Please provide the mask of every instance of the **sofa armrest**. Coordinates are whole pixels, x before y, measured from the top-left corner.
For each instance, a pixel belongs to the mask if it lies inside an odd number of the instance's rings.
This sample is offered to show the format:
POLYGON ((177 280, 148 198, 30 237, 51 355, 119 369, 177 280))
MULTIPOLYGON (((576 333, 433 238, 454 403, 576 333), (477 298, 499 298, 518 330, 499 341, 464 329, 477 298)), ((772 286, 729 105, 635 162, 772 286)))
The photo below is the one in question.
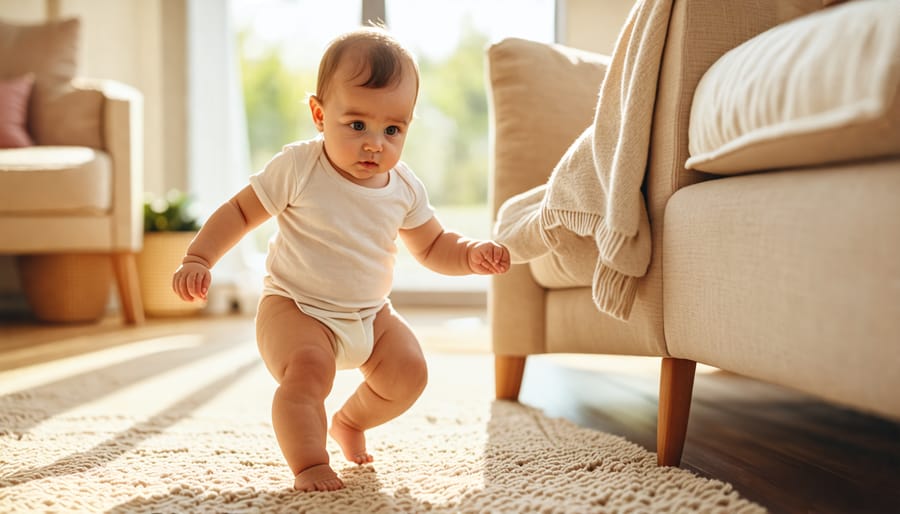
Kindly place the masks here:
POLYGON ((137 89, 120 82, 109 80, 78 78, 74 83, 77 89, 85 91, 96 91, 103 95, 103 102, 101 130, 101 148, 109 154, 112 163, 113 175, 113 186, 112 207, 114 223, 113 230, 114 247, 122 251, 137 251, 141 249, 143 238, 143 96, 137 89))
MULTIPOLYGON (((559 45, 548 44, 509 37, 489 47, 487 53, 491 156, 490 173, 492 211, 494 219, 501 204, 510 197, 546 182, 557 162, 572 142, 591 122, 599 88, 609 61, 608 57, 559 45)), ((508 274, 493 277, 489 301, 494 353, 500 355, 526 355, 544 352, 545 289, 534 281, 528 265, 514 265, 508 274)))

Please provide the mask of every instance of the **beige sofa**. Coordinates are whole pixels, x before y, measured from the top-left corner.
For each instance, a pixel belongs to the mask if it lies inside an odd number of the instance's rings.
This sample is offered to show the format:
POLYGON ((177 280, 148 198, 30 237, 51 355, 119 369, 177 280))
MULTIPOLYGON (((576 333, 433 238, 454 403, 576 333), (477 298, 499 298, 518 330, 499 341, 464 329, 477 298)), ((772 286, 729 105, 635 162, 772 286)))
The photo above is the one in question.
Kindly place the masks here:
MULTIPOLYGON (((896 4, 881 3, 881 17, 864 11, 878 7, 869 0, 858 0, 825 7, 817 1, 674 0, 660 70, 643 191, 651 223, 652 256, 627 322, 600 313, 592 301, 590 284, 577 278, 551 253, 493 279, 489 303, 498 398, 517 399, 527 355, 546 353, 596 353, 662 357, 657 450, 660 465, 678 465, 685 438, 696 362, 810 393, 823 399, 887 417, 900 418, 900 200, 900 74, 896 4)), ((563 47, 510 38, 488 48, 493 159, 491 163, 494 213, 510 197, 544 183, 562 153, 591 121, 608 57, 563 47)))
POLYGON ((135 257, 143 242, 143 98, 136 89, 111 80, 88 80, 75 77, 80 23, 77 18, 39 24, 27 25, 0 21, 0 87, 3 91, 0 134, 0 254, 17 255, 25 297, 38 320, 61 322, 80 322, 98 320, 106 310, 112 278, 117 282, 121 310, 127 323, 139 324, 144 321, 135 257))

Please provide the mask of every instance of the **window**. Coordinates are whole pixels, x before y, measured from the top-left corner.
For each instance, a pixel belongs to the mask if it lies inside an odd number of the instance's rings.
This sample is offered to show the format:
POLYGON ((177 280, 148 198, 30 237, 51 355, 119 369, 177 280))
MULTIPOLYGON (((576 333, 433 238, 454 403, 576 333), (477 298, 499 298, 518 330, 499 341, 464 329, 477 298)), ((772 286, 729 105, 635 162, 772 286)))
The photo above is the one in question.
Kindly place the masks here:
MULTIPOLYGON (((422 77, 422 89, 417 108, 417 119, 409 134, 403 158, 424 182, 439 218, 446 227, 455 229, 469 237, 488 238, 491 231, 488 203, 488 115, 485 82, 484 52, 487 45, 504 37, 513 36, 550 42, 554 39, 554 2, 550 0, 459 0, 437 4, 412 0, 386 0, 386 15, 390 29, 417 54, 422 77)), ((446 277, 419 266, 405 250, 399 252, 394 287, 399 290, 487 290, 489 276, 446 277)))
MULTIPOLYGON (((484 54, 486 45, 509 35, 547 42, 554 41, 555 0, 462 0, 438 3, 409 0, 385 0, 385 14, 387 27, 417 54, 421 71, 421 87, 415 120, 407 140, 403 158, 425 183, 432 203, 444 225, 472 237, 484 238, 490 235, 490 216, 488 210, 488 118, 485 82, 484 54)), ((327 43, 340 32, 360 26, 363 0, 344 0, 325 3, 306 0, 233 0, 233 11, 238 40, 250 149, 251 173, 259 169, 287 142, 316 135, 306 104, 306 95, 314 90, 319 57, 327 43)), ((420 265, 400 246, 393 289, 419 291, 486 291, 489 278, 484 276, 448 277, 429 271, 420 265)), ((262 252, 274 228, 271 224, 256 232, 256 245, 262 252)))

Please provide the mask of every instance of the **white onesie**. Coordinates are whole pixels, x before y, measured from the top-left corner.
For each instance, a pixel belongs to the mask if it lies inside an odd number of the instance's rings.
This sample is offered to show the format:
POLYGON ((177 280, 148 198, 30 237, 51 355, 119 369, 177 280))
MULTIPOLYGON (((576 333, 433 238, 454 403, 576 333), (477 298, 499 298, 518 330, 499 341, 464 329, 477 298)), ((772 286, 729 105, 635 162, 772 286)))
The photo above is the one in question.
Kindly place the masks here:
POLYGON ((404 163, 400 162, 390 172, 388 184, 381 188, 368 188, 344 179, 323 154, 324 141, 321 137, 289 144, 266 164, 263 170, 250 177, 250 184, 268 213, 276 218, 279 229, 269 242, 263 295, 275 294, 292 298, 305 313, 321 321, 333 331, 338 345, 352 345, 342 353, 356 357, 338 365, 356 368, 368 359, 373 344, 371 322, 378 310, 385 305, 392 283, 398 230, 419 227, 434 215, 423 184, 404 163), (333 325, 346 323, 348 313, 361 314, 362 330, 336 330, 333 325), (364 341, 350 341, 351 336, 339 336, 338 332, 363 335, 364 341), (357 363, 364 353, 366 358, 357 363))

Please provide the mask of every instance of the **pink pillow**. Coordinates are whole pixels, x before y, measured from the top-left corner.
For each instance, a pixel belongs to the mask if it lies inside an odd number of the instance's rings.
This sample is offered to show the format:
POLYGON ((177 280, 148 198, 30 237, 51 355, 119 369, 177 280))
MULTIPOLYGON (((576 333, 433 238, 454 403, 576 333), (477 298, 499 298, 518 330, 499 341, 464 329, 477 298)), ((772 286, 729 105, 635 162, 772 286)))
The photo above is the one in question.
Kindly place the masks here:
POLYGON ((34 75, 30 73, 20 77, 6 80, 0 80, 0 148, 13 148, 29 146, 35 144, 26 129, 26 123, 29 99, 34 81, 34 75))

